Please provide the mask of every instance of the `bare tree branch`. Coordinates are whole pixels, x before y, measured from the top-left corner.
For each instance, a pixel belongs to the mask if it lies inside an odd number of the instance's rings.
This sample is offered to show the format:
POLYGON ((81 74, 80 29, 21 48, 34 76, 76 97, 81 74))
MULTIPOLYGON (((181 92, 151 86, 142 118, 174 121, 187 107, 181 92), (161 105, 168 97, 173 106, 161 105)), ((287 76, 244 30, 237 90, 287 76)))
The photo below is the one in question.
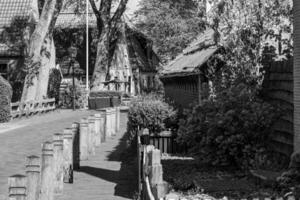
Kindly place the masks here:
POLYGON ((120 19, 124 12, 125 11, 128 0, 121 0, 121 2, 120 2, 118 7, 115 13, 114 12, 114 16, 111 18, 111 22, 113 23, 117 23, 119 19, 120 19))
MULTIPOLYGON (((101 15, 97 8, 96 3, 95 5, 95 0, 89 0, 90 3, 93 11, 97 19, 97 20, 101 19, 101 15)), ((102 2, 101 0, 101 5, 102 5, 103 0, 102 2)), ((101 8, 101 6, 99 7, 101 8)))

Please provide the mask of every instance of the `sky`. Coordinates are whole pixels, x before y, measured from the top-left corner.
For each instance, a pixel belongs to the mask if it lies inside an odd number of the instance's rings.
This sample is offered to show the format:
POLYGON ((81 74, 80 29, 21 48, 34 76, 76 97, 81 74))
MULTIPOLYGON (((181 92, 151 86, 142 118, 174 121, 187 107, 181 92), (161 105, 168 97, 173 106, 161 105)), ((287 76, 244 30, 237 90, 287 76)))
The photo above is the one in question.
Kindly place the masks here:
POLYGON ((126 11, 129 16, 133 16, 131 15, 135 12, 133 11, 136 11, 138 7, 138 2, 141 0, 129 0, 127 6, 127 11, 126 11))

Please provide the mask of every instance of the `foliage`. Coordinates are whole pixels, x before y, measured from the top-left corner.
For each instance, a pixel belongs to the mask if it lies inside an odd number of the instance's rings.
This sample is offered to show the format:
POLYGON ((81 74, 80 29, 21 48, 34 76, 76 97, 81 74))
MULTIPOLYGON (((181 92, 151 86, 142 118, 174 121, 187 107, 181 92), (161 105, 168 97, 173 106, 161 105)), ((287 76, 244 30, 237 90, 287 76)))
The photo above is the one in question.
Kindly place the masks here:
POLYGON ((84 108, 85 104, 87 101, 87 96, 85 91, 81 86, 78 81, 75 81, 75 91, 74 90, 72 83, 67 83, 67 86, 65 90, 61 93, 59 98, 60 100, 60 106, 63 108, 73 108, 73 97, 74 91, 75 93, 75 108, 84 108))
POLYGON ((201 17, 200 6, 198 2, 193 0, 183 1, 175 0, 142 0, 140 3, 140 9, 135 13, 136 17, 135 18, 137 27, 141 30, 152 39, 157 50, 158 55, 160 56, 163 62, 173 58, 184 49, 190 41, 196 37, 204 28, 204 22, 201 17))
POLYGON ((265 151, 271 130, 271 126, 275 120, 279 117, 278 110, 257 97, 257 89, 241 83, 228 88, 217 94, 215 98, 211 98, 203 102, 203 104, 197 106, 185 113, 185 117, 181 118, 178 133, 178 142, 182 143, 186 143, 191 147, 190 151, 206 159, 206 162, 215 165, 227 165, 245 168, 252 167, 255 163, 255 157, 265 151))
POLYGON ((213 7, 213 11, 208 16, 210 26, 216 31, 216 41, 225 48, 227 54, 224 54, 222 59, 230 66, 221 73, 225 73, 226 79, 231 81, 237 79, 242 76, 251 78, 258 78, 256 81, 261 84, 263 59, 264 60, 268 54, 273 59, 282 59, 290 57, 292 54, 292 47, 293 43, 292 36, 293 29, 292 16, 292 2, 289 0, 278 1, 280 0, 257 0, 253 1, 241 0, 222 0, 213 7))
POLYGON ((60 87, 61 81, 62 79, 60 71, 57 69, 52 69, 50 72, 48 88, 48 98, 55 98, 56 105, 57 104, 59 103, 59 99, 60 87))
POLYGON ((172 107, 170 107, 167 103, 163 102, 162 98, 158 96, 152 95, 154 94, 149 94, 149 95, 132 100, 128 113, 127 132, 127 138, 126 138, 128 145, 128 152, 136 152, 136 136, 139 129, 148 128, 151 133, 158 133, 162 131, 167 128, 164 124, 171 118, 175 118, 175 112, 172 107))
MULTIPOLYGON (((55 41, 57 52, 57 59, 59 63, 61 63, 65 57, 69 56, 69 54, 68 49, 71 47, 75 47, 77 50, 76 60, 79 62, 80 66, 85 66, 86 64, 86 29, 83 27, 79 27, 74 30, 75 29, 70 29, 62 27, 56 27, 54 31, 53 37, 55 41)), ((97 34, 97 30, 93 29, 90 30, 89 41, 90 41, 89 46, 89 71, 92 72, 94 68, 96 53, 97 46, 93 39, 97 34)), ((81 69, 85 70, 85 67, 81 69)))
POLYGON ((28 38, 26 39, 24 32, 26 28, 28 25, 28 18, 24 18, 16 17, 12 20, 12 22, 9 27, 4 27, 4 30, 1 32, 0 37, 0 42, 6 44, 8 47, 10 52, 19 53, 17 54, 23 55, 26 45, 26 41, 28 38))
POLYGON ((160 97, 153 95, 147 95, 149 96, 140 97, 132 101, 129 109, 128 116, 127 131, 135 130, 144 128, 148 128, 151 133, 158 133, 162 131, 166 128, 165 125, 166 120, 175 116, 175 112, 173 108, 163 101, 160 97))
POLYGON ((6 122, 10 120, 10 118, 11 106, 10 106, 12 95, 12 89, 9 83, 1 76, 0 77, 0 123, 2 122, 6 122))

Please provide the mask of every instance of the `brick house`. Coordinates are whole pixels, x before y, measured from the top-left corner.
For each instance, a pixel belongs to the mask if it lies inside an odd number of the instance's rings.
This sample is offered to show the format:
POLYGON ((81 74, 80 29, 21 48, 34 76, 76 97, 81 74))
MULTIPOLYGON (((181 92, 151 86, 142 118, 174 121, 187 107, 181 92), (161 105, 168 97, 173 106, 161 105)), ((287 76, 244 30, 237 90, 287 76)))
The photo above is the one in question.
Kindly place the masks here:
POLYGON ((214 32, 212 29, 208 29, 198 36, 196 40, 189 45, 183 52, 167 65, 163 69, 161 73, 160 78, 164 86, 165 96, 168 101, 180 107, 186 108, 193 104, 197 104, 202 102, 202 99, 207 98, 209 89, 208 68, 207 62, 217 53, 218 53, 221 48, 216 45, 214 38, 214 32))

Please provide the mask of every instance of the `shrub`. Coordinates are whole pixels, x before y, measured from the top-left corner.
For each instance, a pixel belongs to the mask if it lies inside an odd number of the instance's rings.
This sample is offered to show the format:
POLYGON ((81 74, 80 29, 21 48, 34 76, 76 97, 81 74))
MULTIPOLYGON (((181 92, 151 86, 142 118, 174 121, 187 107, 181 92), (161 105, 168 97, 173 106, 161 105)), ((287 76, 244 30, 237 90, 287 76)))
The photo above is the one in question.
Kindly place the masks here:
POLYGON ((12 89, 9 83, 1 76, 0 77, 0 123, 2 122, 6 122, 10 120, 11 113, 11 106, 10 106, 12 95, 12 89))
POLYGON ((61 81, 62 79, 60 71, 57 69, 52 69, 50 72, 49 82, 48 87, 48 97, 51 98, 55 98, 56 104, 60 103, 59 102, 59 98, 60 88, 61 81))
POLYGON ((275 120, 279 117, 280 113, 278 109, 265 102, 258 98, 256 94, 257 90, 249 87, 244 84, 241 84, 224 90, 213 99, 206 100, 203 104, 197 106, 185 113, 185 117, 181 118, 178 133, 178 142, 185 143, 190 147, 190 151, 202 157, 207 162, 213 165, 228 165, 246 168, 253 166, 255 163, 255 157, 266 149, 271 130, 271 126, 275 120))
MULTIPOLYGON (((68 83, 66 88, 60 95, 60 106, 64 108, 73 108, 73 92, 74 92, 72 83, 68 83)), ((78 81, 75 81, 75 108, 84 108, 87 102, 87 97, 86 93, 82 87, 80 85, 78 81)))
POLYGON ((173 108, 162 100, 161 98, 156 96, 150 95, 136 99, 131 102, 128 114, 128 130, 137 130, 139 126, 139 128, 148 128, 151 134, 152 133, 158 133, 164 130, 165 130, 165 122, 171 118, 175 118, 175 112, 173 108))

